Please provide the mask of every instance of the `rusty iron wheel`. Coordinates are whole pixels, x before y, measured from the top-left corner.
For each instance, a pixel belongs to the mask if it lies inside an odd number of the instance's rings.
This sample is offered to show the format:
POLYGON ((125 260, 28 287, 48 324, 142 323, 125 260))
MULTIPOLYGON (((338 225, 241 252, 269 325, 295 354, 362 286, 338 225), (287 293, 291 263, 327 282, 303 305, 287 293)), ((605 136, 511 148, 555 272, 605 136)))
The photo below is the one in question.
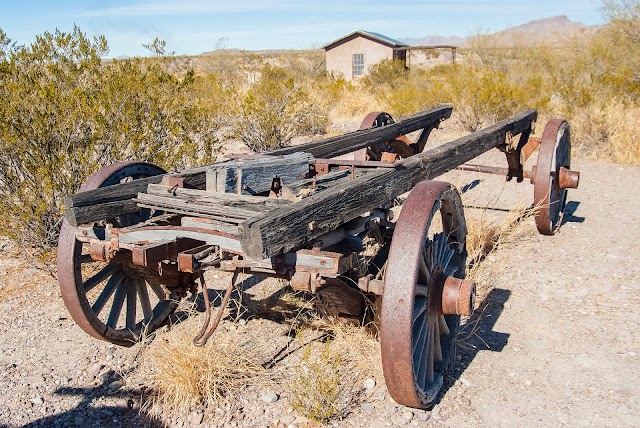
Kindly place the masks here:
MULTIPOLYGON (((144 334, 149 334, 159 327, 175 309, 178 300, 172 294, 168 299, 161 285, 138 274, 134 268, 125 262, 106 262, 94 261, 89 254, 88 245, 76 240, 76 230, 64 219, 58 243, 57 266, 61 293, 66 306, 74 320, 85 332, 99 339, 123 346, 131 346, 144 334)), ((117 162, 101 169, 87 179, 78 191, 85 191, 146 177, 166 173, 163 169, 153 164, 141 162, 117 162)), ((134 224, 149 218, 150 214, 149 210, 141 210, 140 212, 108 219, 107 223, 122 227, 134 224)))
POLYGON ((536 208, 535 221, 539 233, 546 235, 553 235, 560 229, 567 199, 567 188, 561 188, 559 179, 562 168, 570 169, 570 161, 571 149, 569 124, 565 121, 560 119, 552 119, 546 125, 542 135, 537 163, 535 169, 534 194, 534 204, 536 208))
MULTIPOLYGON (((360 130, 364 129, 375 128, 392 124, 395 122, 391 115, 385 112, 370 112, 363 120, 359 128, 360 130)), ((406 136, 403 135, 387 143, 401 158, 409 157, 415 154, 410 141, 406 136)), ((381 154, 385 147, 385 143, 379 146, 361 149, 353 153, 353 160, 373 160, 377 161, 381 160, 381 154)))
MULTIPOLYGON (((447 277, 464 278, 466 263, 466 238, 467 232, 462 203, 458 191, 447 182, 425 181, 415 186, 404 203, 396 225, 390 248, 382 299, 380 335, 384 376, 389 391, 394 400, 400 404, 416 408, 429 408, 434 402, 455 359, 455 341, 460 319, 459 315, 444 315, 441 303, 444 283, 447 277)), ((475 288, 470 305, 474 304, 475 288)))

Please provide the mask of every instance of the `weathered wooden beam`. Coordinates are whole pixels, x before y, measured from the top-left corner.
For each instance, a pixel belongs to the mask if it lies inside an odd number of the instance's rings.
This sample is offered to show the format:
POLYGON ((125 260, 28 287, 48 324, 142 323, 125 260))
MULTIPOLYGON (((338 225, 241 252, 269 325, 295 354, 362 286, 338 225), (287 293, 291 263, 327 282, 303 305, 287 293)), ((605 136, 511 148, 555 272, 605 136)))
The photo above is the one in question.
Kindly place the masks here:
POLYGON ((291 201, 283 199, 265 197, 261 196, 251 196, 232 193, 225 193, 211 192, 197 189, 181 188, 177 188, 160 184, 150 184, 147 189, 147 193, 151 195, 182 198, 185 199, 194 198, 202 202, 213 202, 222 205, 234 206, 240 208, 245 207, 248 209, 255 209, 262 210, 261 206, 272 208, 280 207, 281 206, 291 204, 291 201))
POLYGON ((170 173, 134 180, 127 183, 123 183, 69 195, 65 200, 65 217, 72 226, 94 222, 137 211, 138 207, 132 200, 138 193, 147 191, 147 185, 160 183, 164 177, 184 177, 185 186, 204 189, 206 180, 206 166, 183 171, 179 173, 170 173))
POLYGON ((127 183, 123 183, 78 193, 68 196, 65 201, 65 208, 72 208, 134 198, 140 192, 144 192, 149 184, 156 184, 161 182, 163 178, 175 176, 180 177, 184 177, 186 186, 197 189, 200 188, 204 190, 206 181, 206 171, 208 167, 199 167, 176 173, 170 173, 134 180, 127 183))
POLYGON ((310 154, 303 152, 297 152, 284 156, 265 156, 261 158, 245 160, 241 159, 213 165, 207 169, 206 186, 207 191, 253 195, 267 192, 271 189, 273 178, 277 176, 281 178, 282 182, 286 185, 291 182, 301 180, 309 171, 309 165, 313 162, 313 158, 310 154))
POLYGON ((238 223, 246 219, 264 213, 258 206, 251 210, 229 206, 225 206, 215 203, 206 203, 173 197, 152 195, 145 193, 139 193, 135 200, 139 206, 149 208, 155 208, 164 211, 183 213, 187 212, 196 215, 200 214, 217 220, 238 223))
POLYGON ((370 172, 350 181, 342 183, 294 204, 271 212, 264 216, 257 216, 242 223, 239 228, 244 254, 255 259, 261 259, 300 248, 313 239, 332 230, 370 210, 387 206, 395 197, 410 190, 419 182, 437 177, 493 148, 505 143, 508 131, 514 136, 530 129, 537 116, 536 110, 528 110, 513 117, 481 130, 412 157, 402 160, 396 168, 370 172))
POLYGON ((385 142, 415 131, 433 126, 445 119, 450 117, 453 109, 452 104, 444 104, 393 124, 382 127, 360 130, 342 135, 290 147, 273 150, 265 153, 272 155, 283 155, 303 151, 311 154, 316 158, 331 158, 380 143, 385 142))

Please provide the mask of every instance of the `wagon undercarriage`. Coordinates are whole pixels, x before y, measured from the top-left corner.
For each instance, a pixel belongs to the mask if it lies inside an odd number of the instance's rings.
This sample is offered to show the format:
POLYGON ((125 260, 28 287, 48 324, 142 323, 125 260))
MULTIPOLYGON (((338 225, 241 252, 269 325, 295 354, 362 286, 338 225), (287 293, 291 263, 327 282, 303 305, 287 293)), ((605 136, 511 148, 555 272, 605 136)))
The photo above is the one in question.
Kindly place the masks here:
MULTIPOLYGON (((59 281, 66 304, 74 319, 86 332, 98 338, 126 346, 159 327, 174 310, 179 299, 198 292, 198 282, 205 288, 202 271, 216 268, 235 273, 223 300, 224 309, 239 271, 288 279, 293 289, 320 294, 344 315, 361 316, 366 298, 381 298, 380 331, 385 378, 392 397, 401 404, 425 408, 434 402, 455 354, 455 338, 461 315, 469 315, 474 309, 475 285, 465 279, 467 230, 459 192, 448 183, 429 181, 454 168, 502 174, 519 182, 528 177, 534 185, 536 224, 540 233, 552 235, 560 228, 568 188, 577 188, 579 173, 570 170, 569 124, 560 120, 549 121, 540 140, 530 137, 538 113, 531 109, 482 130, 425 151, 430 132, 451 115, 452 106, 443 105, 396 123, 387 113, 373 113, 365 118, 361 131, 262 154, 232 156, 230 161, 169 174, 149 163, 115 163, 93 174, 77 194, 68 197, 58 252, 59 281), (508 168, 465 164, 493 147, 505 152, 508 168), (356 259, 373 240, 380 247, 379 262, 369 268, 360 266, 356 259), (539 146, 537 166, 526 172, 523 165, 539 146), (400 202, 398 196, 410 191, 396 220, 391 209, 400 202), (416 132, 414 140, 405 135, 416 132)), ((206 321, 193 342, 202 346, 218 324, 222 310, 211 320, 208 299, 206 321)))

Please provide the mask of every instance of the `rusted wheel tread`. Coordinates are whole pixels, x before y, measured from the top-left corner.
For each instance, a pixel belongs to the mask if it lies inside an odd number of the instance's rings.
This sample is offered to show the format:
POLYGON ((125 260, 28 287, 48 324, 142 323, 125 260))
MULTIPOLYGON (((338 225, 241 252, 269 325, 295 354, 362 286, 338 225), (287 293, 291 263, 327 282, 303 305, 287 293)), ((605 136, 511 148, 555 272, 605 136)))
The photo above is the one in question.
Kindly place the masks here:
MULTIPOLYGON (((103 291, 92 305, 87 298, 85 287, 86 283, 82 277, 82 261, 87 258, 82 256, 82 247, 75 238, 75 229, 67 221, 63 220, 58 243, 57 264, 59 283, 63 299, 72 317, 81 328, 93 337, 123 346, 132 346, 139 337, 143 328, 141 322, 134 325, 135 314, 132 310, 134 300, 139 301, 145 318, 151 318, 150 322, 143 327, 148 334, 162 324, 175 308, 175 302, 161 299, 165 297, 159 284, 150 284, 151 290, 147 289, 142 280, 127 275, 122 264, 111 262, 95 275, 96 281, 94 286, 106 281, 103 291), (122 304, 125 310, 129 309, 126 329, 116 330, 106 325, 109 321, 104 322, 94 313, 94 308, 99 312, 110 299, 116 300, 122 304), (148 296, 149 290, 158 296, 159 301, 155 308, 150 307, 148 296)), ((145 162, 117 162, 101 169, 89 177, 79 190, 81 192, 119 183, 124 177, 139 178, 165 173, 161 167, 145 162)), ((117 310, 113 310, 109 318, 115 317, 117 310)), ((125 221, 124 217, 119 221, 125 221)))
MULTIPOLYGON (((452 315, 442 316, 432 310, 433 305, 422 296, 417 296, 416 283, 425 283, 430 290, 436 290, 429 281, 436 282, 436 265, 441 265, 444 274, 463 278, 466 260, 466 225, 460 196, 456 189, 448 183, 438 182, 423 182, 415 186, 404 203, 396 225, 389 253, 382 304, 380 333, 384 374, 388 389, 394 400, 400 404, 417 408, 428 408, 436 398, 455 355, 455 337, 459 323, 459 316, 452 315), (433 236, 429 230, 433 217, 439 213, 442 219, 443 231, 433 236), (428 278, 421 267, 422 263, 428 257, 436 261, 426 268, 431 270, 428 278), (443 357, 440 362, 434 361, 439 357, 443 357), (424 317, 424 325, 420 320, 424 317)), ((432 302, 436 301, 432 295, 428 295, 432 302)))
POLYGON ((534 204, 536 208, 535 221, 539 233, 546 235, 553 235, 559 231, 562 221, 567 199, 567 189, 560 189, 558 177, 562 166, 570 170, 570 161, 571 149, 569 124, 561 119, 552 119, 546 125, 542 135, 536 169, 534 185, 534 204))

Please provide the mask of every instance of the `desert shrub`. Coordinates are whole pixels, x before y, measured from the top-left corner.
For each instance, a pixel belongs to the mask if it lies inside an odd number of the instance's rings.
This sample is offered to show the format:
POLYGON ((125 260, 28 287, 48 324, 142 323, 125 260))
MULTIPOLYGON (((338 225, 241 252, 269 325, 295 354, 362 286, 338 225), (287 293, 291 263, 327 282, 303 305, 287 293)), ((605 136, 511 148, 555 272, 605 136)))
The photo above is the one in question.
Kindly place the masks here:
POLYGON ((533 78, 524 82, 517 83, 510 80, 507 74, 487 67, 476 67, 464 65, 441 65, 426 71, 412 72, 408 78, 401 79, 386 91, 381 92, 379 97, 388 107, 391 112, 399 117, 404 117, 442 102, 453 102, 455 117, 462 128, 469 131, 474 131, 488 124, 505 118, 525 108, 543 106, 548 100, 540 90, 541 80, 533 78))
POLYGON ((193 100, 193 74, 189 73, 181 80, 166 72, 158 61, 133 59, 121 61, 103 62, 100 58, 108 53, 105 37, 88 38, 77 27, 71 32, 44 32, 30 46, 16 47, 2 31, 0 55, 0 152, 0 233, 28 245, 47 249, 55 244, 61 219, 63 200, 65 196, 76 191, 86 177, 101 167, 117 160, 143 160, 156 163, 166 168, 182 167, 199 162, 210 162, 214 156, 217 126, 212 115, 199 109, 193 100))
POLYGON ((363 80, 363 83, 370 89, 375 90, 386 85, 392 88, 396 87, 401 81, 407 77, 409 72, 403 61, 395 60, 385 59, 371 67, 367 75, 363 80))
POLYGON ((308 92, 304 90, 303 85, 286 69, 265 64, 260 69, 261 76, 259 80, 247 90, 237 96, 237 102, 233 108, 231 137, 242 140, 252 151, 263 151, 287 146, 295 136, 308 135, 324 132, 326 124, 326 114, 320 110, 318 105, 314 104, 308 92))
POLYGON ((342 411, 341 398, 344 388, 341 384, 341 375, 339 371, 341 363, 341 354, 331 349, 331 344, 327 341, 319 352, 314 353, 311 346, 307 345, 304 349, 301 359, 301 366, 289 386, 289 403, 299 414, 316 421, 325 422, 335 417, 340 416, 342 411))

